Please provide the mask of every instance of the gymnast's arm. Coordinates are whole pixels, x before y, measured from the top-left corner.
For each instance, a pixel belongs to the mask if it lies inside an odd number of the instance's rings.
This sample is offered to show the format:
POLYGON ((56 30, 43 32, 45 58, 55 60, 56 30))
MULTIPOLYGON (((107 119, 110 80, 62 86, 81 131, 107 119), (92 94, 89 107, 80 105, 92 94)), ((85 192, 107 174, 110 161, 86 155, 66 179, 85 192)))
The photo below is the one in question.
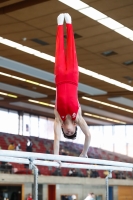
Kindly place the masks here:
POLYGON ((87 157, 87 152, 89 148, 91 137, 91 136, 88 126, 86 122, 82 116, 81 112, 81 108, 79 108, 78 113, 77 119, 76 122, 77 120, 77 125, 79 125, 79 126, 84 134, 85 134, 85 139, 83 149, 81 154, 79 155, 82 157, 87 157))
POLYGON ((61 135, 61 124, 59 115, 57 111, 55 109, 54 111, 55 116, 54 125, 54 154, 60 155, 59 154, 59 147, 61 135))

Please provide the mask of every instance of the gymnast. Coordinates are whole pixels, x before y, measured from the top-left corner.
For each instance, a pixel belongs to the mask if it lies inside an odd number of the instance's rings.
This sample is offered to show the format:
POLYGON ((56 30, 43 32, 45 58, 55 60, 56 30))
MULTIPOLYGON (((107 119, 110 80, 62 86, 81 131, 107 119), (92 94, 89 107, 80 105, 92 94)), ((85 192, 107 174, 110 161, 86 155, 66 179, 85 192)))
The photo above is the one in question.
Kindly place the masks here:
POLYGON ((61 129, 65 138, 71 139, 75 139, 77 134, 77 124, 81 129, 82 131, 85 135, 85 139, 83 149, 80 155, 80 157, 87 157, 87 153, 89 146, 91 137, 87 124, 82 116, 81 108, 78 101, 78 81, 79 77, 78 66, 76 51, 71 17, 68 13, 64 13, 66 14, 60 14, 57 18, 57 24, 58 22, 57 31, 56 42, 55 63, 55 67, 54 71, 55 75, 56 91, 56 103, 54 113, 55 113, 54 128, 54 154, 59 154, 59 146, 61 134, 61 129), (64 45, 64 33, 63 29, 64 18, 66 22, 67 36, 67 43, 66 50, 65 52, 64 45))

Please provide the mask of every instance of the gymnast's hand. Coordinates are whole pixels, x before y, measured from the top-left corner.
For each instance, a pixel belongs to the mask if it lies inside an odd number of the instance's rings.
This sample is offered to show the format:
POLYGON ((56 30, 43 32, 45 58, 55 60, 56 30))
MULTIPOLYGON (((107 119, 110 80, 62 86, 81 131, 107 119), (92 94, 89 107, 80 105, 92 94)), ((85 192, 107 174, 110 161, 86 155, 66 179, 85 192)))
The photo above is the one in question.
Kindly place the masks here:
POLYGON ((62 166, 62 162, 58 160, 55 160, 53 161, 59 164, 59 168, 63 167, 62 166))
POLYGON ((82 152, 79 156, 79 157, 88 158, 88 156, 83 154, 82 152))

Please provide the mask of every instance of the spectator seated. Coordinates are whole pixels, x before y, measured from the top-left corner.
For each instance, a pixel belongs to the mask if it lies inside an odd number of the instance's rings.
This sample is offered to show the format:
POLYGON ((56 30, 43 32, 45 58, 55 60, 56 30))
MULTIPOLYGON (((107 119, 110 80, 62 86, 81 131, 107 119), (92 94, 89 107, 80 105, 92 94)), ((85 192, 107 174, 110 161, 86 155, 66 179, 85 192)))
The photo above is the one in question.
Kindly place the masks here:
MULTIPOLYGON (((132 163, 133 162, 133 158, 132 158, 119 154, 96 148, 92 147, 90 147, 88 152, 88 156, 89 158, 93 158, 109 160, 124 162, 132 163)), ((28 138, 28 137, 25 136, 15 135, 4 133, 0 133, 0 143, 1 149, 6 150, 7 150, 12 141, 14 142, 14 147, 18 145, 19 144, 21 145, 21 149, 22 151, 26 151, 26 142, 28 138)), ((48 153, 52 154, 53 152, 53 142, 54 141, 45 139, 34 137, 30 137, 32 144, 32 151, 38 153, 48 153)), ((83 146, 83 145, 78 144, 70 142, 62 142, 61 140, 60 144, 61 148, 60 149, 60 155, 79 156, 82 150, 83 146)), ((103 170, 99 170, 95 171, 91 170, 85 170, 81 169, 80 172, 75 172, 81 177, 94 177, 94 178, 98 177, 105 178, 107 174, 108 173, 105 174, 103 170)), ((32 170, 28 171, 28 168, 25 168, 24 165, 12 163, 12 170, 14 173, 18 173, 23 174, 23 173, 28 174, 32 174, 32 170)), ((43 166, 38 166, 41 175, 52 175, 52 173, 57 169, 43 166)), ((123 179, 128 178, 132 179, 132 173, 121 173, 113 172, 112 174, 112 178, 119 178, 123 179)), ((64 176, 68 175, 69 173, 68 174, 69 169, 62 168, 60 173, 64 176)), ((2 170, 3 166, 1 165, 0 169, 2 170)))

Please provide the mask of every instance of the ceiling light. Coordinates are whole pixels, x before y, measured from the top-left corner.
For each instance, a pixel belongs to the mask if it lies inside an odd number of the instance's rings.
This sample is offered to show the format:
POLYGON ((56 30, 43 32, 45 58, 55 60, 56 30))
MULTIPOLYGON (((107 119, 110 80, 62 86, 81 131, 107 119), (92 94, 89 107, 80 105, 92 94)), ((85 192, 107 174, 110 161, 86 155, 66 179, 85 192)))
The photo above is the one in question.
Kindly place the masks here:
POLYGON ((78 0, 76 0, 76 4, 75 1, 69 0, 57 0, 77 10, 83 14, 97 21, 107 27, 124 36, 125 37, 126 37, 133 41, 133 31, 115 20, 105 15, 101 12, 93 8, 86 4, 82 1, 78 0))
POLYGON ((8 94, 6 95, 13 98, 17 98, 17 96, 16 95, 8 94))
POLYGON ((15 95, 10 94, 2 92, 0 92, 0 95, 8 96, 13 98, 17 98, 17 96, 15 95))
POLYGON ((128 38, 133 37, 133 31, 130 29, 126 27, 122 27, 124 28, 115 29, 114 31, 115 31, 120 34, 123 35, 123 36, 128 38))
POLYGON ((6 76, 11 78, 18 79, 18 80, 27 82, 31 84, 40 85, 38 86, 44 87, 49 89, 56 90, 56 89, 57 88, 53 87, 47 85, 41 84, 40 83, 29 80, 27 80, 23 78, 11 75, 6 73, 0 72, 0 75, 6 76))
POLYGON ((55 105, 47 103, 34 100, 30 99, 28 101, 30 102, 39 104, 51 107, 55 107, 55 105))
POLYGON ((1 92, 0 91, 0 95, 8 96, 7 95, 7 93, 1 92))
POLYGON ((40 52, 36 50, 26 46, 18 46, 20 47, 15 47, 18 49, 27 53, 31 54, 35 54, 40 53, 40 52))
POLYGON ((5 45, 7 45, 14 48, 21 47, 22 45, 13 41, 6 39, 2 38, 4 39, 0 40, 0 44, 1 43, 5 45))
POLYGON ((39 101, 34 100, 30 99, 27 101, 35 103, 39 103, 39 101))
MULTIPOLYGON (((79 71, 82 73, 87 74, 85 75, 92 76, 94 78, 101 80, 114 85, 118 87, 120 87, 130 91, 133 91, 133 87, 130 86, 125 84, 118 81, 105 76, 99 74, 84 68, 80 67, 79 66, 79 71)), ((21 45, 19 49, 19 46, 17 49, 21 50, 27 53, 29 53, 44 59, 52 62, 55 62, 55 57, 52 56, 44 53, 42 53, 34 49, 24 46, 21 47, 21 45)), ((9 43, 5 44, 8 45, 8 44, 9 43)), ((0 41, 1 43, 1 39, 0 41)))
POLYGON ((91 7, 87 7, 89 8, 85 8, 78 11, 81 12, 83 14, 84 14, 89 17, 95 20, 97 20, 102 19, 108 17, 99 11, 91 7))
POLYGON ((39 86, 44 87, 49 89, 56 90, 56 88, 42 84, 39 84, 39 86))
POLYGON ((82 95, 82 99, 83 99, 93 102, 101 104, 107 106, 112 107, 116 109, 122 110, 128 112, 133 113, 133 110, 128 109, 121 107, 111 104, 100 101, 90 98, 83 96, 82 95))
POLYGON ((2 75, 6 76, 11 77, 11 75, 6 73, 0 72, 0 75, 2 75))
POLYGON ((126 122, 121 121, 113 119, 100 116, 88 113, 84 113, 84 115, 96 118, 101 119, 107 121, 114 122, 120 124, 126 124, 126 122))
POLYGON ((37 85, 39 85, 39 83, 29 80, 26 80, 26 82, 37 85))
POLYGON ((55 107, 55 105, 46 103, 44 102, 39 102, 39 104, 52 107, 55 107))
POLYGON ((107 17, 108 18, 98 20, 98 22, 109 28, 113 30, 119 28, 124 27, 122 24, 116 21, 111 18, 107 17))
MULTIPOLYGON (((119 96, 117 97, 111 97, 107 99, 110 101, 112 101, 118 104, 121 104, 125 106, 131 107, 133 110, 133 100, 123 97, 119 96)), ((133 82, 131 80, 128 82, 133 82)))
POLYGON ((130 41, 133 41, 133 37, 132 37, 128 39, 132 40, 130 41))
POLYGON ((44 53, 39 52, 34 55, 38 57, 39 57, 52 62, 55 62, 55 57, 52 56, 44 53))
POLYGON ((26 79, 15 76, 11 76, 11 78, 18 79, 16 80, 26 81, 26 79))
POLYGON ((78 10, 84 8, 88 6, 87 4, 79 0, 76 0, 76 2, 73 0, 58 0, 61 2, 67 5, 76 10, 78 10))
POLYGON ((126 89, 130 91, 133 91, 133 87, 126 84, 122 83, 118 81, 107 77, 103 75, 101 75, 92 71, 89 70, 81 67, 79 65, 79 72, 80 72, 93 77, 106 82, 122 88, 126 89))
POLYGON ((54 63, 55 63, 55 57, 51 56, 50 61, 54 63))

